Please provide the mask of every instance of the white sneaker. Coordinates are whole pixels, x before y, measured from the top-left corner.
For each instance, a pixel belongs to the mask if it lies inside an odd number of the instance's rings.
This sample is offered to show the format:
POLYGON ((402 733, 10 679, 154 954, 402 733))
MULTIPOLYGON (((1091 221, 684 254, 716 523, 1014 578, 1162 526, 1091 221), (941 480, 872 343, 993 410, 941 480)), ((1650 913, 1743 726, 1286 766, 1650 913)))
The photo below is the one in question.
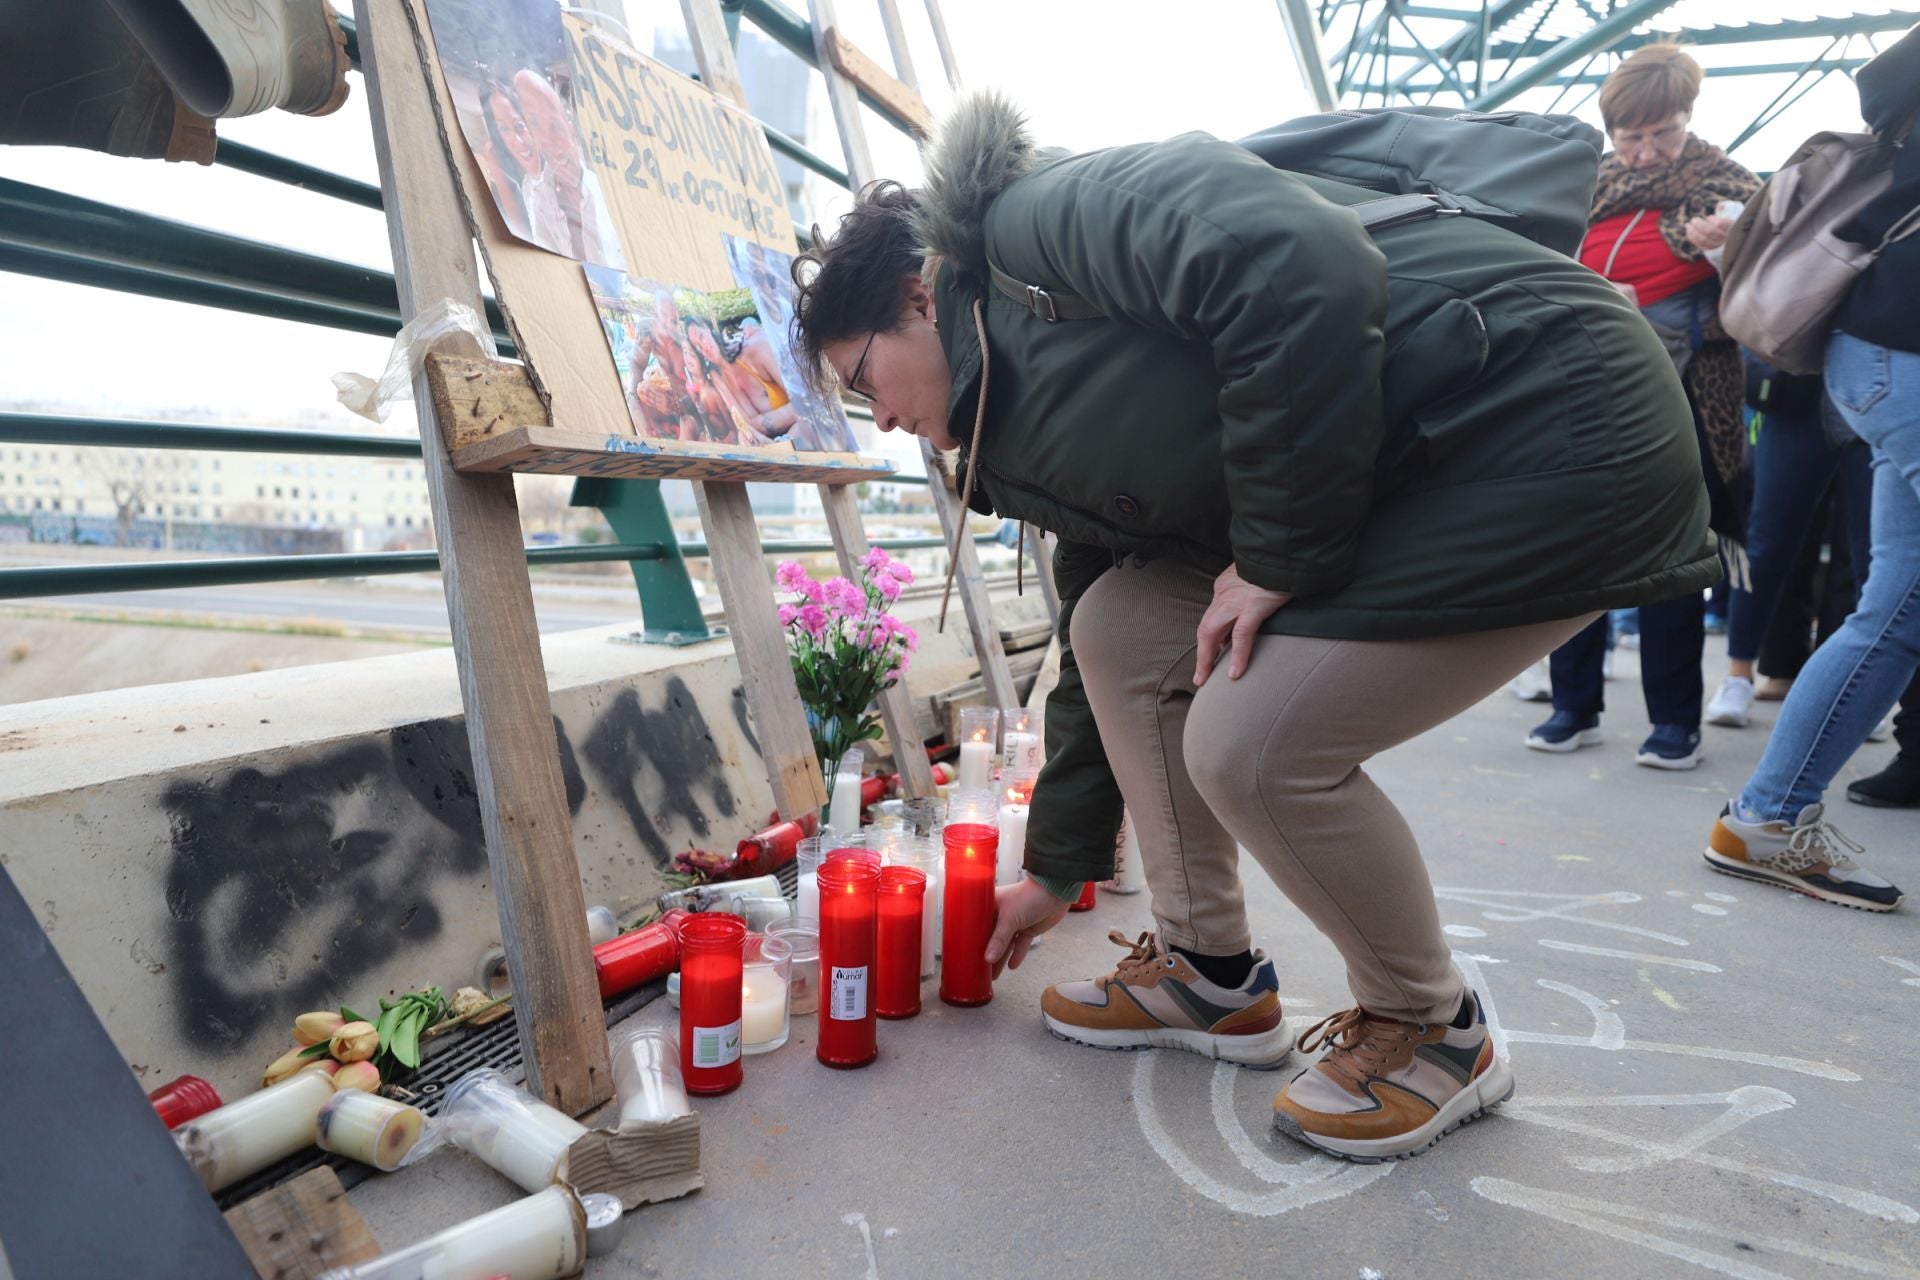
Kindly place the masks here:
POLYGON ((1868 734, 1866 740, 1873 743, 1881 743, 1889 740, 1892 735, 1892 717, 1888 716, 1880 721, 1868 734))
POLYGON ((1508 691, 1523 702, 1550 702, 1552 695, 1550 668, 1548 659, 1543 658, 1530 666, 1508 684, 1508 691))
POLYGON ((1717 692, 1705 709, 1704 720, 1709 724, 1730 727, 1743 727, 1749 724, 1755 695, 1754 682, 1748 678, 1729 676, 1724 679, 1717 692))
POLYGON ((1610 681, 1615 678, 1614 651, 1608 650, 1603 654, 1602 672, 1603 680, 1610 681))

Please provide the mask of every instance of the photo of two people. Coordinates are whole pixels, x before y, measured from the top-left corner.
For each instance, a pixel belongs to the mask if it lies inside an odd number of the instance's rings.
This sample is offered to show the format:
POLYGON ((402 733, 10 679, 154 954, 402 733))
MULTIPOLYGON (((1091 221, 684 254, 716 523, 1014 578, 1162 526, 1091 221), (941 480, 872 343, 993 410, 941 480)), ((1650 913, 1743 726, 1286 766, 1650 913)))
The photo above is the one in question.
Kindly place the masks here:
POLYGON ((600 183, 587 161, 572 105, 572 67, 559 6, 550 0, 429 0, 428 12, 435 43, 462 132, 509 232, 519 239, 583 262, 621 270, 627 265, 600 183))
POLYGON ((804 451, 855 452, 858 448, 850 424, 836 402, 819 396, 801 376, 789 343, 791 257, 733 237, 726 238, 738 288, 705 293, 590 266, 585 270, 635 429, 648 438, 739 445, 787 444, 804 451))

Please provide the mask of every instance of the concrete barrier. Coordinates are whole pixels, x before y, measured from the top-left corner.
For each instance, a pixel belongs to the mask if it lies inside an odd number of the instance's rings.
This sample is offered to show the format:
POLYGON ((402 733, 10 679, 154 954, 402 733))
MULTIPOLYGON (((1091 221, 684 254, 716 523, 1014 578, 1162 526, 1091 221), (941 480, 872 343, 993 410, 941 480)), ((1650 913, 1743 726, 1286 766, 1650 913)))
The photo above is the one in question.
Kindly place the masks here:
MULTIPOLYGON (((259 1071, 288 1046, 293 1015, 340 1004, 377 1011, 379 997, 424 986, 470 986, 499 935, 452 652, 432 651, 55 699, 0 708, 0 857, 138 1076, 150 1085, 193 1071, 230 1093, 257 1087, 259 1071)), ((627 643, 625 627, 543 636, 543 651, 585 896, 624 915, 656 897, 677 852, 729 848, 771 817, 771 798, 729 642, 674 649, 627 643)), ((924 636, 911 681, 918 701, 976 669, 958 609, 944 636, 933 635, 933 602, 912 601, 901 612, 924 636)), ((1011 620, 1045 617, 1033 594, 1005 604, 1011 620)))

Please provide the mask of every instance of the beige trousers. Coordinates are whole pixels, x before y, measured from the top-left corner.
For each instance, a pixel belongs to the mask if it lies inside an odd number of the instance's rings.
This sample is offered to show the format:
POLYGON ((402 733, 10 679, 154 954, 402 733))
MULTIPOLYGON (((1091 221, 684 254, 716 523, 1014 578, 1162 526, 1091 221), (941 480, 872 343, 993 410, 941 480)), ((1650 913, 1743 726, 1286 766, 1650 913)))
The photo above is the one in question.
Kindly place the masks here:
POLYGON ((1212 574, 1159 559, 1140 567, 1131 561, 1099 578, 1074 610, 1071 640, 1107 754, 1135 825, 1162 941, 1203 954, 1230 954, 1251 946, 1236 846, 1245 846, 1293 903, 1334 943, 1346 963, 1352 995, 1368 1011, 1416 1022, 1443 1021, 1455 1013, 1465 984, 1452 966, 1424 863, 1407 822, 1362 767, 1371 757, 1450 720, 1588 625, 1592 615, 1508 629, 1422 639, 1365 641, 1260 635, 1245 675, 1230 681, 1223 659, 1203 689, 1193 687, 1197 628, 1212 593, 1212 574))

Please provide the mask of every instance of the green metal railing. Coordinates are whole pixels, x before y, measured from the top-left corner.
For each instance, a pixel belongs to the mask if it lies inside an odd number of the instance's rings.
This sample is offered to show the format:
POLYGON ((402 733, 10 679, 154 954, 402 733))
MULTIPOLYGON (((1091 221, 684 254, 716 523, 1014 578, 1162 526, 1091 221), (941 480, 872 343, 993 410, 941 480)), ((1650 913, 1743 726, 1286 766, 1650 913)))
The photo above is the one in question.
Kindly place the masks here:
MULTIPOLYGON (((0 178, 0 270, 380 336, 393 335, 401 323, 394 276, 385 272, 0 178)), ((577 486, 575 504, 597 506, 613 526, 618 543, 526 548, 530 566, 623 561, 632 566, 650 636, 677 642, 708 634, 683 561, 709 554, 704 542, 678 542, 654 481, 592 481, 577 486)), ((395 551, 0 568, 0 599, 433 572, 440 567, 436 551, 395 551)), ((418 438, 251 427, 219 427, 158 421, 0 412, 0 442, 59 446, 174 449, 402 459, 422 457, 418 438)), ((249 146, 222 139, 214 163, 372 210, 384 208, 379 187, 249 146)), ((720 0, 732 34, 743 17, 817 71, 818 62, 808 21, 772 0, 720 0)), ((844 188, 852 184, 843 169, 763 121, 770 148, 844 188)), ((831 541, 789 540, 762 543, 769 556, 833 551, 831 541)), ((873 545, 898 550, 944 546, 940 537, 877 539, 873 545)), ((489 299, 487 319, 504 354, 513 351, 498 307, 489 299)), ((909 132, 910 123, 864 93, 861 99, 892 126, 909 132)), ((351 19, 341 18, 350 59, 358 66, 357 34, 351 19)), ((883 483, 926 485, 926 476, 900 475, 883 483)))

